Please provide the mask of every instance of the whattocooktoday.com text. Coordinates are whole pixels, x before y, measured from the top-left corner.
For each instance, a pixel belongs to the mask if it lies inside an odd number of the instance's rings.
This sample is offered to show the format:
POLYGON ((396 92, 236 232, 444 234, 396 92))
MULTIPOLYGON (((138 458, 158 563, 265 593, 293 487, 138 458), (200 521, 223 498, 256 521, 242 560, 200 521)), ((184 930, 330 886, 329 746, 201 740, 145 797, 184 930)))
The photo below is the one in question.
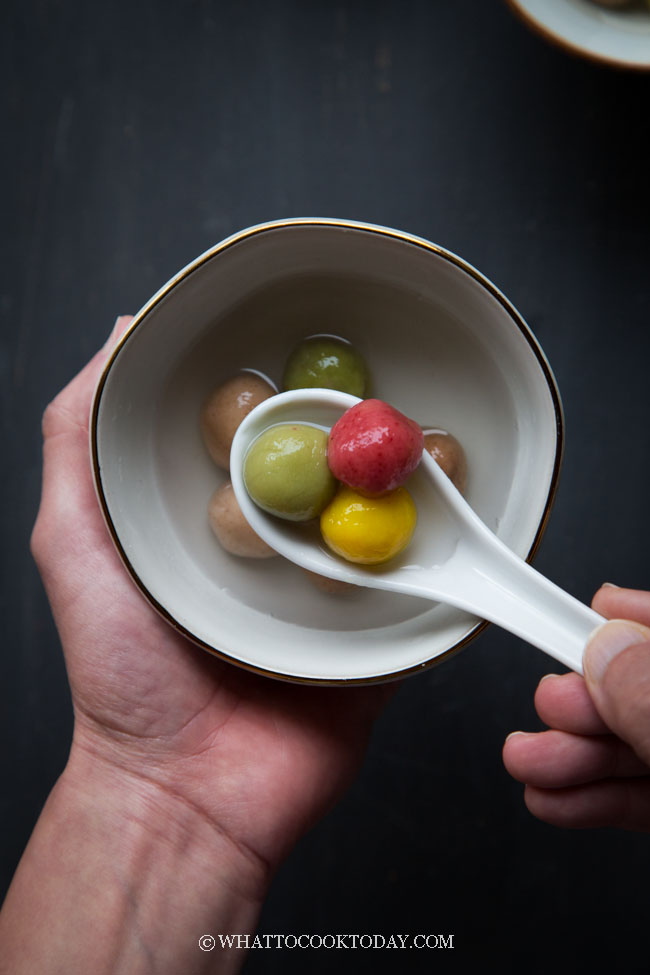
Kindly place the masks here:
POLYGON ((364 950, 398 949, 454 949, 454 934, 448 934, 318 934, 244 934, 222 933, 215 936, 209 934, 199 937, 199 947, 204 951, 211 951, 217 949, 289 949, 364 950))

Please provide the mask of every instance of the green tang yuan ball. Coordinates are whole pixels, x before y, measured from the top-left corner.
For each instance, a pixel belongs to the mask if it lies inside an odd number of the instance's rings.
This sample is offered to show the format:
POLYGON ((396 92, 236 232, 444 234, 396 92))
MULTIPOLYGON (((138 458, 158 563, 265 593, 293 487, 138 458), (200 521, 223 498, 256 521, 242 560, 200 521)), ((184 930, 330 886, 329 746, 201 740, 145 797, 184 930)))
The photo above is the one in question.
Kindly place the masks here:
POLYGON ((327 461, 328 434, 322 429, 306 424, 276 424, 260 434, 252 444, 245 457, 243 475, 246 488, 253 501, 266 512, 291 521, 306 521, 319 515, 334 495, 337 483, 329 469, 327 461))
POLYGON ((363 398, 367 395, 369 380, 368 371, 363 358, 350 343, 332 336, 323 335, 310 337, 301 342, 291 353, 286 364, 283 379, 284 390, 304 388, 325 388, 339 390, 363 398))

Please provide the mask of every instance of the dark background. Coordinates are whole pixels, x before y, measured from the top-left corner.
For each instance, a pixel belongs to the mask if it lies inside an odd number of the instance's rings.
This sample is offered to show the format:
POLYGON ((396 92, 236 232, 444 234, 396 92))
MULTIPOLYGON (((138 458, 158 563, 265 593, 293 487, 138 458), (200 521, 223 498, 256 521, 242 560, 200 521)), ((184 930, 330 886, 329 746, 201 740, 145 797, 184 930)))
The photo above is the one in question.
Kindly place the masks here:
MULTIPOLYGON (((586 602, 602 581, 648 587, 648 377, 650 168, 647 153, 650 74, 619 71, 569 56, 528 31, 503 2, 482 0, 372 2, 108 2, 9 0, 0 16, 3 117, 0 395, 2 439, 1 883, 4 892, 46 796, 65 762, 71 731, 70 702, 58 640, 28 545, 40 490, 40 416, 49 400, 107 338, 117 314, 133 312, 178 269, 229 233, 260 221, 290 216, 336 216, 381 223, 419 234, 460 254, 497 283, 528 320, 550 359, 563 395, 566 417, 566 452, 559 493, 536 566, 586 602)), ((538 728, 531 697, 541 675, 560 666, 512 637, 491 628, 453 660, 404 684, 377 726, 363 772, 346 798, 299 846, 276 878, 259 925, 260 933, 454 933, 454 952, 252 951, 245 972, 413 970, 435 970, 456 961, 506 972, 644 971, 650 854, 648 837, 607 831, 564 832, 533 820, 500 762, 502 740, 510 730, 538 728)))

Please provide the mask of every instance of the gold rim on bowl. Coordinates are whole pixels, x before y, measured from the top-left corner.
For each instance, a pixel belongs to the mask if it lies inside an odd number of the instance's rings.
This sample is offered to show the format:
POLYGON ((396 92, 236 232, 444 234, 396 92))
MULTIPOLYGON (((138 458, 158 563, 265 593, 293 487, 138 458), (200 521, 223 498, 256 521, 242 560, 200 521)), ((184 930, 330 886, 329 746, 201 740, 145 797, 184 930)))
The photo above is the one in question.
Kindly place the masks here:
POLYGON ((178 633, 218 658, 252 673, 295 683, 326 686, 365 685, 394 681, 420 672, 446 660, 465 646, 489 625, 487 621, 481 621, 459 641, 448 649, 421 663, 386 674, 356 678, 323 678, 292 675, 251 664, 202 640, 175 619, 147 588, 131 563, 122 545, 110 513, 103 488, 99 459, 98 436, 98 421, 100 404, 106 380, 120 351, 151 311, 181 283, 216 255, 249 238, 277 229, 303 226, 346 228, 400 240, 435 254, 466 273, 491 294, 502 307, 530 346, 544 375, 553 403, 556 427, 556 446, 553 469, 545 505, 536 533, 525 559, 532 562, 546 528, 557 489, 564 448, 564 428, 563 411, 558 389, 548 361, 528 325, 503 293, 472 265, 439 245, 402 231, 357 221, 329 218, 292 218, 255 225, 231 235, 202 254, 172 277, 137 313, 108 358, 97 385, 90 416, 90 448, 92 472, 99 504, 111 538, 125 567, 136 585, 150 604, 178 633))

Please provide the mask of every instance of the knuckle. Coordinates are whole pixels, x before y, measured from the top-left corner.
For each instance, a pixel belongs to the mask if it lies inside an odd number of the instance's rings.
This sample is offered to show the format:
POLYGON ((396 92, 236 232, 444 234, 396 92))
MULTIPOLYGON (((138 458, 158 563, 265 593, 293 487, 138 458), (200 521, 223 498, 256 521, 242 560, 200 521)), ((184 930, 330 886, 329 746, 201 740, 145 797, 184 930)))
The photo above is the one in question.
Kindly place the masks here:
POLYGON ((31 534, 29 538, 29 549, 36 565, 40 567, 42 563, 47 539, 47 535, 44 529, 43 522, 43 517, 40 509, 32 528, 31 534))
POLYGON ((39 513, 32 528, 29 543, 30 552, 38 567, 41 565, 44 547, 44 535, 42 525, 42 519, 39 513))
POLYGON ((648 650, 650 649, 647 645, 641 648, 631 648, 631 652, 625 652, 610 665, 611 683, 608 689, 613 706, 613 714, 616 726, 614 730, 629 743, 646 764, 650 765, 650 672, 648 672, 648 650), (644 658, 641 668, 638 656, 637 649, 642 650, 644 658))
POLYGON ((60 425, 60 410, 58 404, 58 397, 55 397, 44 409, 41 422, 41 430, 43 439, 46 440, 57 433, 60 425))

